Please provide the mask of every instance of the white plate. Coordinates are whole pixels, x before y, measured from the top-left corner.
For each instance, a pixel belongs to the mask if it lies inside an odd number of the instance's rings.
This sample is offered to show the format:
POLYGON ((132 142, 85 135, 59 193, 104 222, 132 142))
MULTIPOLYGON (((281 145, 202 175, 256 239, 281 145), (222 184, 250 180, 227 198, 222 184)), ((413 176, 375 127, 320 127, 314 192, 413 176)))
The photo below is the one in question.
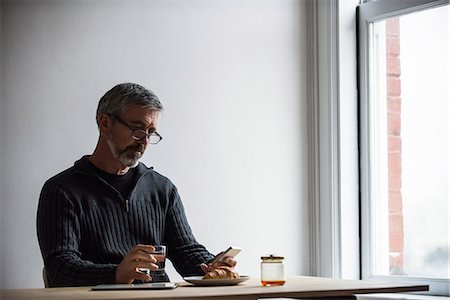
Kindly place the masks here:
POLYGON ((236 285, 249 279, 251 277, 247 276, 240 276, 240 278, 230 279, 203 279, 203 276, 194 276, 190 277, 184 277, 183 279, 186 281, 195 285, 202 286, 223 286, 236 285))

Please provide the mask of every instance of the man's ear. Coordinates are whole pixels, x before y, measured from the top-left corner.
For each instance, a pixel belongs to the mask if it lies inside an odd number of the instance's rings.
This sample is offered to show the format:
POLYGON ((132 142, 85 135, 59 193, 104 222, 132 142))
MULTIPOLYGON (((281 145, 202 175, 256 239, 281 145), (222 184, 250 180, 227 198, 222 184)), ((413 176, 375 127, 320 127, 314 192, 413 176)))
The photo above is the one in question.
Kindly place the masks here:
POLYGON ((102 113, 97 119, 98 125, 100 132, 104 133, 109 130, 112 125, 112 121, 111 117, 107 114, 106 113, 102 113))

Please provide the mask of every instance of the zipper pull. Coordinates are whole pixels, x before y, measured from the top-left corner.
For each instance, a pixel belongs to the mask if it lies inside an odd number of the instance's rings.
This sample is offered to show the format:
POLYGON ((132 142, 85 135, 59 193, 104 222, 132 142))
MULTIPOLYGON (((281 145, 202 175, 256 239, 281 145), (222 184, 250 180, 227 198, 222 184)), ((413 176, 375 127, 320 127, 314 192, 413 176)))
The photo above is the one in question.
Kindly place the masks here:
POLYGON ((127 198, 125 202, 126 204, 126 210, 128 213, 130 208, 129 205, 129 201, 127 198))

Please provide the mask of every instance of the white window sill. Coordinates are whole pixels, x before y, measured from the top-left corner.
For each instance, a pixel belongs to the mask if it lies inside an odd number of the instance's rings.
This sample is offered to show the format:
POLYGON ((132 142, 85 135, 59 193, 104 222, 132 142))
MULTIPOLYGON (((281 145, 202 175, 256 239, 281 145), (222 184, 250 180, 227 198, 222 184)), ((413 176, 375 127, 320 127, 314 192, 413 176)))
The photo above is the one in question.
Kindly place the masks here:
POLYGON ((357 300, 382 300, 393 299, 398 300, 402 299, 409 300, 446 300, 450 299, 448 297, 440 296, 417 295, 413 294, 404 294, 396 293, 398 294, 390 293, 381 293, 379 294, 367 294, 355 295, 357 300))

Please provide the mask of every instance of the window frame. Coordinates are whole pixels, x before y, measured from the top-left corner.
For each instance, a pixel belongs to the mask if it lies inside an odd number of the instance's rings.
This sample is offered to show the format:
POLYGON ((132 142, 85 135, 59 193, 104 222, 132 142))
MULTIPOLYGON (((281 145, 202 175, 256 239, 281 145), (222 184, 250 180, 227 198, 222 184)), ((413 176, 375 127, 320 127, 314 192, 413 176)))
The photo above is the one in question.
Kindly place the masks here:
POLYGON ((361 275, 362 279, 386 279, 393 280, 410 281, 415 283, 426 284, 430 286, 430 294, 449 296, 450 290, 450 280, 446 279, 425 278, 398 276, 389 276, 373 275, 372 254, 373 244, 372 235, 373 229, 371 225, 373 220, 372 215, 371 198, 372 192, 371 188, 372 155, 370 145, 372 137, 370 130, 372 121, 370 111, 371 111, 370 96, 372 91, 370 90, 371 50, 371 43, 370 39, 372 27, 371 23, 385 19, 410 13, 450 4, 448 0, 398 0, 394 1, 386 0, 379 0, 363 3, 358 7, 357 16, 358 23, 359 73, 358 79, 359 91, 359 114, 360 138, 359 142, 360 146, 360 195, 361 257, 361 275))

